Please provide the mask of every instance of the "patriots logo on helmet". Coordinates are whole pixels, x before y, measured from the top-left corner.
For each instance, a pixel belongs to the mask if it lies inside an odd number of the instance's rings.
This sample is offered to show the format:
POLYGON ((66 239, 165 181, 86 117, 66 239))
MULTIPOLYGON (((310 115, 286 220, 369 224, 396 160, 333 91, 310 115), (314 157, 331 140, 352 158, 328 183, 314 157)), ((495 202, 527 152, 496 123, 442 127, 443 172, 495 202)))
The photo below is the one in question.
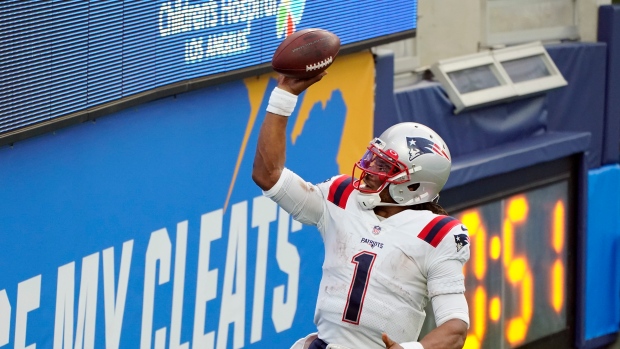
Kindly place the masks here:
POLYGON ((464 247, 469 244, 469 238, 467 234, 455 234, 454 236, 456 245, 457 247, 457 252, 458 252, 464 247))
POLYGON ((449 156, 445 152, 438 144, 428 139, 419 137, 406 137, 407 141, 407 145, 409 149, 409 161, 412 161, 419 156, 423 154, 433 153, 441 156, 449 160, 449 156))

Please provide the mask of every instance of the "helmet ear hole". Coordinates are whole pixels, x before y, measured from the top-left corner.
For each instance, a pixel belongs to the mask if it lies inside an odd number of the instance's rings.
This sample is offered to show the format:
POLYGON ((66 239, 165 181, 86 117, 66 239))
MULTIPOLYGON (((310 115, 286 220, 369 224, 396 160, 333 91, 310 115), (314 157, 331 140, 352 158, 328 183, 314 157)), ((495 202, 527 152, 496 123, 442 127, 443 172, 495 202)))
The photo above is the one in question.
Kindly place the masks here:
POLYGON ((417 190, 420 186, 420 183, 416 183, 412 184, 406 187, 409 189, 409 191, 413 192, 417 190))

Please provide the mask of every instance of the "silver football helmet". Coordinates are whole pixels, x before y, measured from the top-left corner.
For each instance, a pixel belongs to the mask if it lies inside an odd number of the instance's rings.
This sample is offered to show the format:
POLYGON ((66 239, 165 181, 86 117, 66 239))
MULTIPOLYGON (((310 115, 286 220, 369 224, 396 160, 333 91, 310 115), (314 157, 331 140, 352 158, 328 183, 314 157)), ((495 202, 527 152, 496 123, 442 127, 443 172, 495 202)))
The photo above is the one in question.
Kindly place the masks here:
POLYGON ((377 206, 408 206, 432 201, 436 198, 448 179, 451 167, 451 158, 449 150, 442 138, 430 128, 421 124, 412 122, 403 122, 389 128, 378 137, 371 141, 364 156, 356 163, 353 170, 353 187, 359 191, 358 202, 364 209, 371 209, 377 206), (389 194, 396 203, 387 203, 381 201, 379 194, 388 185, 389 194), (365 178, 380 184, 378 188, 370 188, 365 181, 365 178), (355 176, 357 171, 361 169, 361 175, 355 176))

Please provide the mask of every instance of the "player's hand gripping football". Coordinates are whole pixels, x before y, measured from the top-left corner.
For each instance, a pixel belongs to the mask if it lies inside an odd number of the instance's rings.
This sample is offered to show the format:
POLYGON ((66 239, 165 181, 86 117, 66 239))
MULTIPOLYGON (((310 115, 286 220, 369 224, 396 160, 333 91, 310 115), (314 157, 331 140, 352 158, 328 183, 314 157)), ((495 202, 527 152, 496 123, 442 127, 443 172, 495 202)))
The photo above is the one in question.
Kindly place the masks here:
POLYGON ((298 95, 304 91, 309 87, 320 80, 327 74, 326 70, 318 75, 310 78, 304 79, 289 77, 279 74, 278 79, 278 86, 279 88, 296 95, 298 95))
POLYGON ((385 333, 382 334, 382 339, 386 347, 386 349, 403 349, 403 347, 399 344, 390 339, 388 335, 385 333))

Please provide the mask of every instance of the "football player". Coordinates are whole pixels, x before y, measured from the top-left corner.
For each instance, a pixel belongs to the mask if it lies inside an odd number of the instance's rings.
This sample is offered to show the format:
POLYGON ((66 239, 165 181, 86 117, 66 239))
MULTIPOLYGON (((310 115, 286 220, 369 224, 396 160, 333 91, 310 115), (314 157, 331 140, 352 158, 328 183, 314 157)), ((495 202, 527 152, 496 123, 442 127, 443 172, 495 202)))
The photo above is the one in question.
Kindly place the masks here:
POLYGON ((325 257, 314 319, 318 331, 294 343, 292 349, 346 348, 355 349, 389 348, 424 349, 463 348, 469 324, 468 308, 464 293, 463 265, 469 258, 467 229, 457 220, 447 215, 438 203, 439 192, 447 181, 451 166, 450 152, 441 137, 428 127, 412 122, 396 124, 371 141, 366 152, 355 165, 353 175, 338 175, 319 185, 307 183, 285 166, 285 151, 287 118, 294 110, 298 95, 324 76, 325 72, 311 79, 297 79, 279 76, 278 85, 271 94, 266 116, 260 130, 253 168, 252 178, 264 193, 300 222, 317 226, 325 245, 325 257), (417 342, 426 313, 424 309, 430 299, 437 327, 417 342))

